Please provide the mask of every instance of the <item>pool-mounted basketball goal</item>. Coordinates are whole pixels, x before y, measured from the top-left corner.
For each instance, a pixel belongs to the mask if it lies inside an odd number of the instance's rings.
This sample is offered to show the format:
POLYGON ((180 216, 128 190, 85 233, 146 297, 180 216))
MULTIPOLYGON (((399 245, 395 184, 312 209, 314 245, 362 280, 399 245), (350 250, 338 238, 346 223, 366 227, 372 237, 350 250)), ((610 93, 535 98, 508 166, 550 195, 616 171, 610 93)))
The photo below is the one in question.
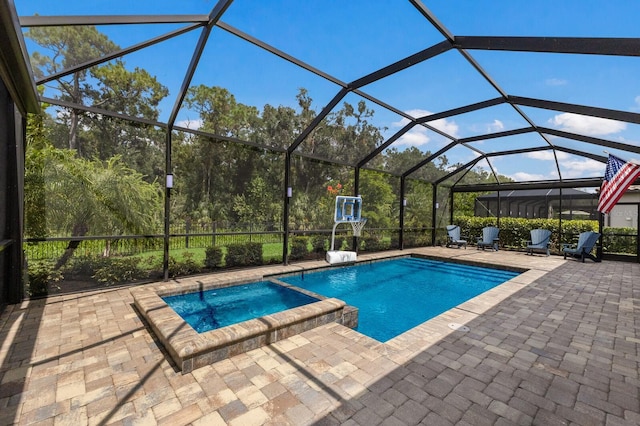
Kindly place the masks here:
POLYGON ((353 231, 353 236, 359 237, 367 219, 361 217, 361 213, 362 201, 361 197, 337 196, 335 203, 334 224, 332 232, 331 245, 330 249, 326 254, 326 261, 331 264, 338 263, 355 262, 356 258, 356 251, 350 251, 335 250, 335 232, 338 225, 342 223, 347 223, 351 224, 353 231))

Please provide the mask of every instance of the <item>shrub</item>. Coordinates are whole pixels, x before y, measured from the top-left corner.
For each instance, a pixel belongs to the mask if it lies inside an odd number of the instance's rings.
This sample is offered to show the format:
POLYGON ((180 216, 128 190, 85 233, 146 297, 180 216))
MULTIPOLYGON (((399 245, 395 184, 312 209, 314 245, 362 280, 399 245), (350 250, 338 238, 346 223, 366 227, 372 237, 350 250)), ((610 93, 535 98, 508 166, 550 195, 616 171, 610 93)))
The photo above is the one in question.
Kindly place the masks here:
POLYGON ((202 266, 197 263, 193 258, 193 253, 186 251, 182 253, 182 259, 177 259, 171 256, 169 258, 168 272, 171 277, 191 275, 202 271, 202 266))
POLYGON ((98 268, 97 268, 93 277, 99 282, 109 285, 128 282, 147 277, 147 273, 139 265, 139 259, 134 257, 114 257, 110 258, 104 258, 105 262, 98 268))
POLYGON ((305 258, 309 252, 308 247, 309 239, 306 237, 300 236, 296 236, 291 238, 290 257, 291 260, 299 260, 305 258))
POLYGON ((342 250, 353 251, 353 238, 350 236, 336 236, 335 243, 335 250, 342 250))
POLYGON ((239 266, 262 265, 263 261, 262 244, 257 242, 246 242, 244 243, 239 243, 229 244, 227 247, 226 264, 228 267, 239 266))
POLYGON ((205 267, 212 269, 219 268, 223 267, 223 251, 221 247, 215 246, 211 246, 206 248, 205 253, 205 267))
MULTIPOLYGON (((552 231, 551 242, 552 248, 559 249, 561 243, 571 243, 577 241, 577 237, 581 232, 598 230, 598 222, 595 220, 562 220, 562 229, 563 235, 561 241, 559 231, 559 219, 546 219, 542 218, 534 219, 505 217, 500 219, 500 230, 499 237, 501 246, 519 248, 524 247, 530 238, 530 230, 540 228, 547 229, 552 231)), ((492 217, 480 217, 458 216, 454 218, 453 223, 461 227, 461 232, 470 243, 474 243, 482 234, 482 228, 486 226, 497 226, 496 218, 492 217)))
MULTIPOLYGON (((169 256, 168 267, 168 273, 170 277, 184 276, 202 272, 203 266, 194 259, 194 254, 185 250, 182 254, 181 258, 177 258, 173 256, 169 256)), ((163 268, 163 257, 150 256, 141 262, 149 272, 147 273, 151 277, 161 277, 163 268)))
POLYGON ((158 256, 153 256, 153 255, 143 259, 140 259, 140 263, 147 271, 149 278, 155 279, 159 279, 163 277, 163 258, 158 256))
POLYGON ((607 253, 630 254, 637 254, 637 248, 636 241, 637 229, 628 227, 623 228, 605 228, 603 231, 603 248, 607 253))
POLYGON ((100 255, 96 256, 88 256, 77 258, 72 258, 64 268, 64 274, 67 275, 88 277, 92 277, 96 271, 109 265, 111 259, 100 255))
POLYGON ((48 295, 50 287, 52 289, 60 290, 59 282, 63 280, 64 277, 60 271, 54 268, 54 262, 48 261, 36 261, 28 264, 28 284, 26 288, 27 295, 31 297, 40 297, 48 295))
POLYGON ((329 240, 326 236, 322 235, 315 235, 311 237, 311 241, 312 251, 314 253, 322 253, 326 251, 328 246, 328 244, 330 244, 329 240))
POLYGON ((387 250, 391 244, 385 241, 379 237, 374 235, 371 235, 366 237, 361 238, 362 242, 363 249, 370 252, 375 251, 387 250))
MULTIPOLYGON (((403 236, 403 244, 405 248, 415 247, 430 246, 431 244, 430 236, 422 232, 405 232, 403 236)), ((391 238, 390 247, 399 248, 399 236, 395 235, 391 238)))

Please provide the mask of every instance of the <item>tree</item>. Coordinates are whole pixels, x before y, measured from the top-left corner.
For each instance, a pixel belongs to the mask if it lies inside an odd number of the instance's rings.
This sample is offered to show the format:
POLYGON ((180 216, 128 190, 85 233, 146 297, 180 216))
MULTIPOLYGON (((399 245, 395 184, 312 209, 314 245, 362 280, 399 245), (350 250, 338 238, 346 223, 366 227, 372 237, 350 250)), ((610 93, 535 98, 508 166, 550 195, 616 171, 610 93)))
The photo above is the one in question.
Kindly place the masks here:
POLYGON ((264 224, 272 225, 280 222, 282 209, 280 200, 267 185, 264 179, 260 176, 254 176, 245 192, 234 196, 234 201, 233 208, 240 221, 245 223, 264 224))
POLYGON ((388 174, 366 170, 361 171, 360 186, 360 193, 363 199, 363 203, 362 216, 367 218, 367 226, 373 228, 386 228, 392 226, 392 220, 399 216, 395 213, 398 200, 388 180, 388 174))
MULTIPOLYGON (((28 30, 24 35, 52 53, 50 57, 37 51, 32 54, 31 59, 35 75, 39 78, 56 73, 99 57, 116 50, 118 46, 109 40, 107 36, 97 31, 94 26, 65 26, 61 27, 35 27, 28 30)), ((92 92, 92 87, 87 79, 89 71, 85 69, 72 73, 70 81, 59 79, 57 89, 61 92, 60 99, 83 105, 86 99, 92 92)), ((61 111, 61 118, 68 124, 69 134, 69 148, 82 151, 78 141, 80 114, 78 110, 61 111)))
MULTIPOLYGON (((40 232, 42 223, 47 223, 46 234, 80 237, 90 234, 99 235, 147 234, 156 230, 161 210, 161 189, 158 184, 145 182, 142 175, 124 164, 120 157, 114 157, 105 162, 88 160, 78 157, 75 151, 66 149, 57 149, 48 144, 42 144, 33 137, 34 144, 28 144, 26 154, 27 176, 41 175, 37 178, 25 179, 25 194, 38 194, 39 201, 46 200, 44 215, 37 202, 28 197, 26 211, 31 212, 36 222, 29 222, 30 228, 40 232)), ((81 240, 72 238, 62 256, 56 263, 56 268, 60 268, 70 259, 81 240)), ((36 120, 31 127, 37 127, 37 117, 29 120, 36 120)))
MULTIPOLYGON (((329 158, 338 158, 349 163, 356 163, 382 143, 383 139, 381 129, 370 124, 369 121, 374 115, 375 111, 366 107, 365 101, 358 101, 357 109, 347 102, 343 102, 343 108, 337 111, 329 117, 335 140, 331 142, 332 151, 329 158)), ((371 166, 379 165, 381 161, 381 157, 376 157, 368 164, 371 166)))
MULTIPOLYGON (((331 113, 311 132, 300 146, 299 150, 314 157, 328 161, 337 160, 343 163, 356 164, 383 141, 381 130, 368 122, 374 115, 374 110, 368 109, 364 101, 360 101, 356 107, 346 102, 342 103, 342 108, 331 113)), ((350 177, 344 173, 337 175, 331 173, 331 169, 318 162, 306 161, 294 162, 294 173, 297 177, 298 185, 306 192, 322 188, 327 181, 334 179, 346 181, 350 177)), ((301 90, 297 97, 301 111, 300 117, 315 117, 315 113, 311 109, 312 100, 306 90, 301 90)), ((375 158, 371 164, 382 163, 381 159, 375 158)), ((322 194, 316 191, 316 196, 322 194)))
MULTIPOLYGON (((255 168, 256 151, 236 143, 229 142, 223 138, 196 136, 177 139, 174 145, 174 171, 178 182, 183 181, 185 185, 178 188, 185 191, 186 199, 185 208, 191 210, 203 205, 211 214, 210 220, 227 219, 233 214, 233 196, 243 193, 252 179, 255 168)), ((259 121, 257 108, 237 103, 234 96, 225 89, 200 85, 189 89, 185 101, 188 107, 197 112, 202 123, 200 130, 216 135, 249 140, 259 121)))
MULTIPOLYGON (((127 164, 152 180, 164 175, 164 153, 165 131, 160 129, 111 118, 107 116, 96 116, 92 114, 87 114, 88 131, 84 132, 86 156, 106 160, 115 155, 120 155, 127 164)), ((168 95, 168 89, 160 83, 145 70, 136 68, 132 71, 126 70, 124 62, 117 60, 112 63, 97 67, 91 71, 92 76, 98 80, 91 100, 94 106, 131 116, 153 120, 159 120, 159 102, 168 95)))
POLYGON ((45 123, 46 114, 41 114, 35 115, 33 114, 28 116, 27 123, 27 149, 25 157, 25 179, 24 183, 25 191, 24 199, 25 213, 25 232, 28 237, 33 238, 45 238, 48 234, 46 214, 45 171, 46 158, 42 151, 47 145, 48 132, 45 123))
MULTIPOLYGON (((396 173, 403 173, 420 163, 431 155, 430 151, 421 152, 415 145, 401 151, 394 147, 389 148, 385 153, 385 160, 386 170, 396 173)), ((431 181, 435 180, 443 174, 443 168, 447 161, 445 155, 438 158, 440 165, 436 165, 433 161, 424 165, 410 175, 411 178, 420 179, 431 181)))
MULTIPOLYGON (((122 121, 72 108, 63 108, 58 111, 57 120, 65 124, 67 143, 53 141, 55 146, 75 149, 82 157, 106 160, 115 155, 120 155, 127 164, 148 176, 149 181, 163 174, 163 148, 164 138, 157 129, 137 126, 122 121)), ((75 72, 68 77, 59 78, 52 87, 60 92, 57 98, 81 105, 88 105, 135 117, 157 120, 159 115, 158 103, 168 94, 168 90, 144 69, 136 68, 132 71, 126 69, 124 61, 117 59, 111 62, 75 72)), ((30 29, 25 35, 45 49, 50 55, 37 51, 33 53, 31 59, 36 76, 41 77, 59 72, 97 58, 118 49, 117 45, 93 26, 74 26, 70 27, 43 27, 30 29)), ((52 137, 62 137, 62 132, 51 132, 52 137)))
POLYGON ((405 197, 407 200, 407 207, 405 210, 405 215, 404 222, 405 226, 413 228, 430 227, 432 220, 432 197, 433 191, 432 184, 417 180, 409 179, 406 182, 406 190, 405 197))
POLYGON ((263 107, 261 115, 261 119, 256 130, 252 135, 252 140, 267 146, 282 148, 286 149, 290 146, 301 131, 300 117, 293 108, 282 106, 275 107, 268 104, 263 107))

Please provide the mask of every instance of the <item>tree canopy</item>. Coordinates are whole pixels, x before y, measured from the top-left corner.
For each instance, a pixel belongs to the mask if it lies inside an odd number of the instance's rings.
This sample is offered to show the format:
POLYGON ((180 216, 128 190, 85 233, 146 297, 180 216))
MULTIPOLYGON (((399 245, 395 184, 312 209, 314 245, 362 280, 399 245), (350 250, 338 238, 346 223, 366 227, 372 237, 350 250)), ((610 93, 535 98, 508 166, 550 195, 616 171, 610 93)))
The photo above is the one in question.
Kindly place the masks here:
MULTIPOLYGON (((131 123, 105 115, 74 108, 47 107, 45 115, 31 118, 26 181, 29 189, 27 197, 28 231, 31 236, 66 234, 73 236, 142 233, 158 227, 162 212, 160 185, 168 171, 175 176, 170 218, 175 222, 186 220, 207 223, 214 221, 251 222, 260 226, 271 226, 282 221, 285 151, 319 114, 308 90, 300 88, 295 100, 296 107, 267 104, 261 107, 239 103, 233 94, 223 87, 198 85, 188 88, 183 106, 198 114, 198 132, 172 131, 171 170, 165 170, 167 130, 157 127, 131 123)), ((325 228, 331 224, 336 187, 344 195, 355 195, 354 169, 344 164, 355 164, 383 143, 385 129, 373 126, 375 111, 363 100, 354 105, 345 101, 326 116, 301 143, 292 158, 290 177, 293 190, 289 219, 292 228, 325 228)), ((54 91, 59 99, 140 118, 158 121, 160 103, 169 90, 143 68, 130 68, 123 59, 116 59, 52 80, 44 90, 54 91)), ((412 146, 404 149, 393 147, 383 151, 365 165, 373 170, 361 170, 359 192, 364 198, 364 215, 369 218, 369 227, 398 227, 400 180, 397 174, 423 161, 432 154, 412 146)), ((26 34, 48 54, 35 52, 31 58, 37 77, 46 77, 113 52, 119 47, 93 26, 31 28, 26 34)), ((418 169, 408 181, 406 223, 415 226, 430 226, 431 187, 419 180, 433 180, 447 173, 450 166, 445 156, 418 169)), ((491 181, 489 172, 471 170, 464 178, 475 182, 491 181)))

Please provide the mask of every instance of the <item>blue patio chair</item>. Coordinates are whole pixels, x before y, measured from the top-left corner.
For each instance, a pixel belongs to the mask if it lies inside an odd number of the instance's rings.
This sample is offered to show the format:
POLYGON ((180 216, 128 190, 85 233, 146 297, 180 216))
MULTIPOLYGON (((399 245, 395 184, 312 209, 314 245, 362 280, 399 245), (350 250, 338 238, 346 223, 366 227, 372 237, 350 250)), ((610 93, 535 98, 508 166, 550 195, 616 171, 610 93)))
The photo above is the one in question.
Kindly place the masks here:
POLYGON ((573 257, 581 259, 584 264, 585 258, 589 258, 595 262, 601 261, 595 256, 591 254, 591 252, 600 236, 600 233, 590 231, 579 233, 578 243, 576 245, 568 244, 563 244, 562 250, 564 254, 564 259, 566 259, 568 254, 573 257))
POLYGON ((448 239, 445 247, 449 247, 455 244, 459 249, 462 245, 466 250, 467 241, 461 238, 461 228, 457 225, 449 225, 446 227, 448 234, 448 239))
POLYGON ((531 240, 527 241, 527 253, 533 255, 533 251, 546 251, 546 255, 549 256, 550 254, 550 238, 552 233, 550 230, 542 229, 534 229, 530 231, 531 236, 531 240))
POLYGON ((499 228, 491 226, 489 226, 482 229, 483 234, 481 238, 480 236, 477 241, 477 247, 478 249, 482 248, 483 250, 487 247, 492 247, 496 251, 498 251, 498 246, 499 240, 498 236, 499 232, 499 228))

